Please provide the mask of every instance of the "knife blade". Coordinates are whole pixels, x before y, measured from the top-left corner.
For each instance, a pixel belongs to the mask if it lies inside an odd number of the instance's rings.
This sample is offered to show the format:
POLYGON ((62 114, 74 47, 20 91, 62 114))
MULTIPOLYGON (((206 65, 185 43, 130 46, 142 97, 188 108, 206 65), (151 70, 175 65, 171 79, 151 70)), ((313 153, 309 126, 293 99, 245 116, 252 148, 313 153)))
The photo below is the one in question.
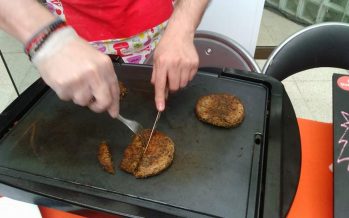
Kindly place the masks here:
POLYGON ((142 156, 142 158, 145 153, 148 147, 152 136, 157 124, 160 117, 161 113, 159 110, 155 119, 155 121, 152 128, 149 138, 147 142, 146 146, 143 151, 142 156))
POLYGON ((139 159, 136 168, 135 166, 135 170, 138 170, 139 167, 145 153, 146 152, 150 142, 151 138, 156 127, 158 121, 160 117, 161 113, 159 110, 158 112, 154 122, 150 135, 146 145, 142 152, 142 153, 139 159))
POLYGON ((146 145, 142 152, 142 153, 139 159, 136 168, 135 166, 135 170, 138 170, 139 167, 145 153, 146 152, 150 142, 151 138, 156 127, 158 121, 160 117, 161 113, 159 110, 158 112, 154 122, 150 135, 146 145))
MULTIPOLYGON (((150 143, 151 138, 155 129, 159 119, 161 115, 161 113, 159 110, 158 112, 154 122, 150 135, 146 145, 140 157, 136 167, 135 169, 137 170, 139 167, 144 155, 147 150, 150 143)), ((165 89, 166 99, 168 96, 168 88, 165 89)))

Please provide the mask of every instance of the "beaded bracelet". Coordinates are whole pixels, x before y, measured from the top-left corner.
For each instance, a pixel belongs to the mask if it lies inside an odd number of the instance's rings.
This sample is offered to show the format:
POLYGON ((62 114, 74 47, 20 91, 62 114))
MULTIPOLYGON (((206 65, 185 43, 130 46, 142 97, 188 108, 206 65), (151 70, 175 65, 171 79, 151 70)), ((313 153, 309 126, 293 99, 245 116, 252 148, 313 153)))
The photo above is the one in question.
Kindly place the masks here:
POLYGON ((29 56, 29 60, 33 59, 32 58, 35 54, 42 46, 49 36, 55 31, 63 27, 67 26, 66 22, 60 18, 56 18, 53 22, 43 28, 31 37, 25 45, 25 53, 29 56))

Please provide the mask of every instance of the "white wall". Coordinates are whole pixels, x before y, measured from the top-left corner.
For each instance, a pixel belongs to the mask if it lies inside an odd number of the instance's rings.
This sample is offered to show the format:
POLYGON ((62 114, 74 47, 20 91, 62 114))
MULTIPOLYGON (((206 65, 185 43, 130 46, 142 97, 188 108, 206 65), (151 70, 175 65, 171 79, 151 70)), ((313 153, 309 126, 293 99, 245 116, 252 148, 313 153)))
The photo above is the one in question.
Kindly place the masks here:
POLYGON ((255 51, 263 9, 265 0, 211 0, 211 2, 207 9, 203 18, 200 25, 199 24, 198 30, 208 30, 222 34, 238 42, 253 56, 255 51))

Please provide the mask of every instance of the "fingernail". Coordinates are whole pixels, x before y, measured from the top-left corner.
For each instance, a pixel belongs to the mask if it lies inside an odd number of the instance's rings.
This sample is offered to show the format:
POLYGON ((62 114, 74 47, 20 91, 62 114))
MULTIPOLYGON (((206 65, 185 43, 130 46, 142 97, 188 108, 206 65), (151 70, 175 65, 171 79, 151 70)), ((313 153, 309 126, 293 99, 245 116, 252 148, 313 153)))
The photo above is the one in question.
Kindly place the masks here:
POLYGON ((116 118, 117 116, 117 111, 115 110, 110 111, 109 113, 112 118, 116 118))
POLYGON ((158 109, 159 111, 163 111, 165 107, 164 104, 165 103, 158 103, 158 109))

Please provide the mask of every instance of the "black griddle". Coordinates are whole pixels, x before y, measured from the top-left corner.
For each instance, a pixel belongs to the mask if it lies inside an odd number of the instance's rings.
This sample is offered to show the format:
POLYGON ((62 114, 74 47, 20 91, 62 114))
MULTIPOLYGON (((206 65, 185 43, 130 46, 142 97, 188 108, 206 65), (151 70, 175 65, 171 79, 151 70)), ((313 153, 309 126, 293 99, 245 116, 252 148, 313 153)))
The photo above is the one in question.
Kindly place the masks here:
MULTIPOLYGON (((230 69, 211 69, 207 68, 200 71, 187 88, 169 96, 166 109, 159 121, 157 129, 164 132, 172 138, 175 143, 175 157, 171 167, 161 174, 147 179, 138 179, 118 169, 125 148, 132 138, 132 132, 120 122, 112 119, 106 114, 97 114, 69 102, 60 101, 53 91, 48 89, 40 79, 1 114, 0 145, 0 184, 0 193, 34 203, 71 211, 79 211, 82 207, 126 216, 141 216, 152 217, 156 216, 211 217, 279 217, 286 214, 292 201, 297 185, 300 159, 298 130, 293 110, 281 83, 269 77, 230 69), (212 93, 230 93, 239 97, 244 104, 246 115, 244 121, 239 127, 231 129, 218 128, 202 123, 196 118, 194 110, 197 99, 201 96, 212 93), (104 139, 110 144, 115 166, 117 170, 116 175, 111 175, 102 170, 97 159, 98 146, 104 139), (288 122, 287 128, 293 130, 287 133, 288 137, 298 138, 298 143, 291 145, 294 155, 285 156, 283 146, 287 144, 283 138, 283 124, 288 122), (290 110, 293 114, 284 115, 285 110, 290 110)), ((137 120, 146 127, 151 127, 156 115, 153 88, 149 82, 152 68, 150 66, 130 65, 115 65, 118 77, 128 89, 128 93, 121 103, 120 112, 123 116, 137 120)))

